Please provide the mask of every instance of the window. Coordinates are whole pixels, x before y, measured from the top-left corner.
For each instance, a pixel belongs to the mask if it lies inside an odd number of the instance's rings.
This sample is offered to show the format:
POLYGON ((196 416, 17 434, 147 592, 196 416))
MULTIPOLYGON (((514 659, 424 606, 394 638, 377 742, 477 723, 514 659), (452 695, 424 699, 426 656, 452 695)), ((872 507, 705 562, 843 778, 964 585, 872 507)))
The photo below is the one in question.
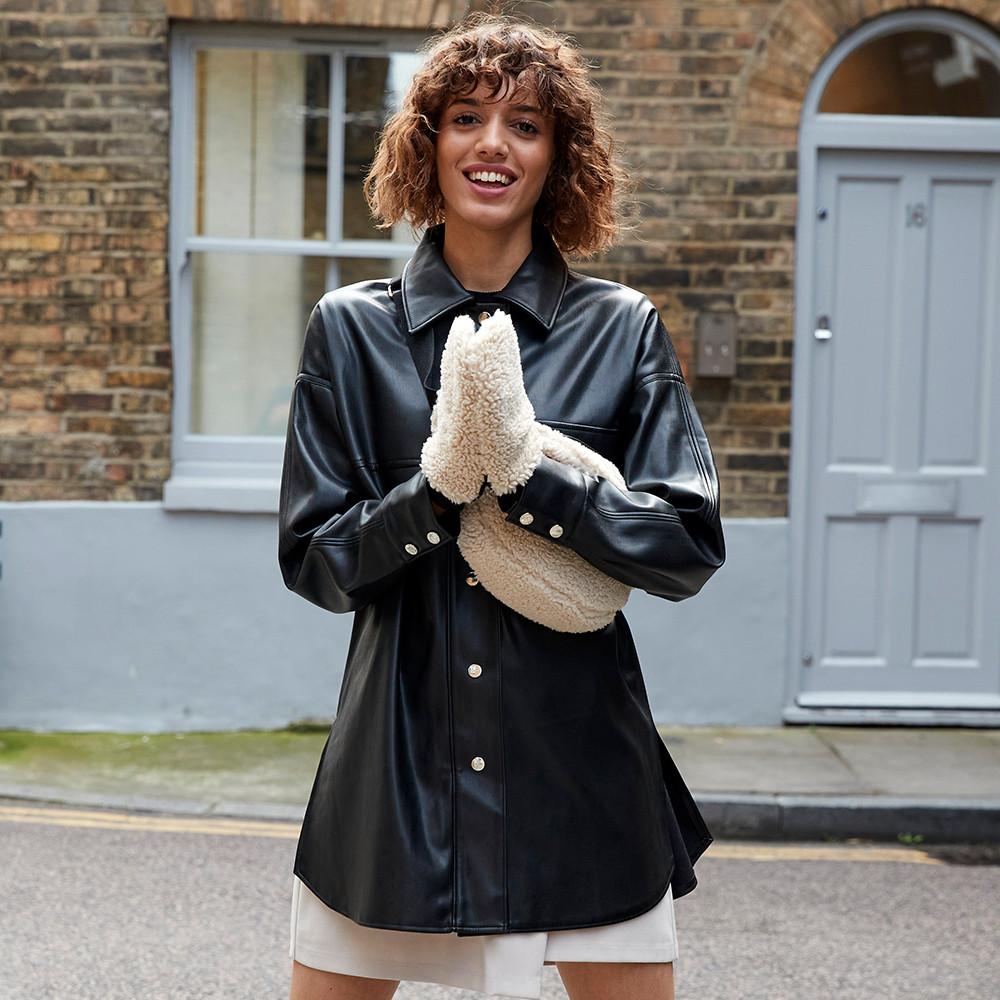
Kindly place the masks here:
POLYGON ((956 31, 909 28, 880 36, 850 53, 838 66, 822 95, 819 112, 891 115, 919 115, 973 117, 1000 117, 1000 73, 990 54, 974 40, 956 31))
POLYGON ((374 151, 377 133, 397 106, 421 58, 413 51, 417 41, 385 34, 344 37, 260 34, 249 30, 221 33, 180 29, 175 36, 172 59, 171 238, 171 299, 174 354, 173 473, 165 488, 164 503, 169 508, 275 511, 289 402, 308 313, 325 291, 361 280, 399 274, 416 243, 405 222, 391 230, 376 230, 361 188, 374 151))

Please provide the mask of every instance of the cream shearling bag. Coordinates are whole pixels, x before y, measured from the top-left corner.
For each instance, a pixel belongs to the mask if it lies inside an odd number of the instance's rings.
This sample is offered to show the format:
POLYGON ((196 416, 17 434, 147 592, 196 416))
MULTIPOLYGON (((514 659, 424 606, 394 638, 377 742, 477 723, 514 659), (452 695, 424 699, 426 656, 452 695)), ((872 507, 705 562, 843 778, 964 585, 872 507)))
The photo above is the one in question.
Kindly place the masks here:
POLYGON ((476 329, 470 316, 461 314, 453 321, 441 360, 440 388, 431 414, 431 433, 422 447, 421 467, 430 485, 456 503, 463 503, 457 545, 481 583, 493 596, 528 619, 558 631, 581 633, 604 628, 627 602, 632 588, 605 574, 573 550, 507 521, 496 499, 528 481, 543 455, 574 467, 588 475, 605 477, 624 491, 628 486, 615 464, 578 441, 538 421, 524 388, 517 334, 509 315, 498 309, 476 329), (484 474, 490 487, 481 492, 484 474))

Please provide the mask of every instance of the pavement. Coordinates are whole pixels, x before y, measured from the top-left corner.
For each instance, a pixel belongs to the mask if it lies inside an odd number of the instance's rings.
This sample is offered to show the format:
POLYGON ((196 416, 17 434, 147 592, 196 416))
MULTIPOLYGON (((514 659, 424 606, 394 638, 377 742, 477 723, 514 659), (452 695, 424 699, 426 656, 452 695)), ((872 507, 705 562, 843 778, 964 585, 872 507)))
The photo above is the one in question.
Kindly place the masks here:
MULTIPOLYGON (((978 728, 787 725, 775 727, 661 726, 658 730, 716 838, 815 840, 871 839, 916 843, 1000 843, 1000 730, 978 728)), ((231 816, 301 821, 327 731, 326 727, 293 727, 281 730, 145 733, 0 731, 0 798, 189 815, 231 816)))

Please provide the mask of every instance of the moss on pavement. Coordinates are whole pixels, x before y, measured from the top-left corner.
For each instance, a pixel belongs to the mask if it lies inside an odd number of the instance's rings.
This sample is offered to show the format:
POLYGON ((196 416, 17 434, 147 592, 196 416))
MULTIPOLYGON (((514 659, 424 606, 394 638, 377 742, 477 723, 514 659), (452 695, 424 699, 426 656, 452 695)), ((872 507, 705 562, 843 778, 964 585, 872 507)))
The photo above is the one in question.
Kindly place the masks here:
POLYGON ((0 786, 34 785, 57 789, 190 800, 201 802, 234 801, 302 805, 306 802, 328 729, 245 730, 226 732, 125 733, 113 732, 36 732, 24 730, 0 730, 0 786))

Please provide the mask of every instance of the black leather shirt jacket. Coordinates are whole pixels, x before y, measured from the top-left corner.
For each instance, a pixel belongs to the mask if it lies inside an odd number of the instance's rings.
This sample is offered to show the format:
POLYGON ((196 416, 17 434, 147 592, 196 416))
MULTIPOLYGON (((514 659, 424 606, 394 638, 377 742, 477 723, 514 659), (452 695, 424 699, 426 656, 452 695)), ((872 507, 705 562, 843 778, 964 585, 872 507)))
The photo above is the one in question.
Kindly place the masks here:
POLYGON ((694 596, 725 560, 716 469, 706 436, 657 310, 646 296, 623 285, 574 272, 536 221, 532 250, 505 288, 486 296, 463 289, 440 255, 443 224, 429 228, 399 278, 363 281, 326 293, 310 316, 291 402, 280 491, 279 564, 286 587, 327 611, 355 614, 337 712, 322 752, 298 842, 293 871, 324 903, 362 925, 463 935, 565 929, 617 922, 651 909, 671 887, 675 899, 695 888, 694 863, 713 839, 654 725, 632 636, 623 611, 601 631, 580 634, 552 631, 513 612, 480 586, 456 546, 457 519, 436 516, 419 459, 430 421, 439 349, 455 315, 489 304, 510 311, 518 333, 526 389, 538 418, 607 456, 624 473, 628 492, 545 456, 525 486, 507 502, 507 521, 575 551, 609 575, 672 603, 694 596))

